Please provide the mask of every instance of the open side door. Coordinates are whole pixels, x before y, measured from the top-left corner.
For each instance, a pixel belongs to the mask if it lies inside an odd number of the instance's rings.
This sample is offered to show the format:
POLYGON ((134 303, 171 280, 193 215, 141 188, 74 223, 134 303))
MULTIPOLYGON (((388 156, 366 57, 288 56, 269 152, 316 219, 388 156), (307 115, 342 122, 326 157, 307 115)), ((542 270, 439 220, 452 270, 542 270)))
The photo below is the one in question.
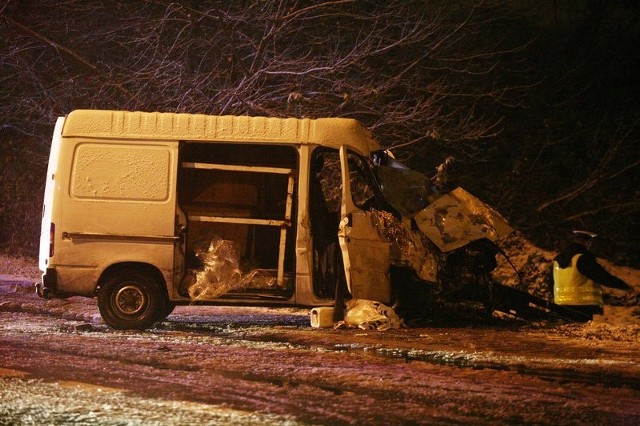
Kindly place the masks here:
POLYGON ((345 145, 340 148, 340 155, 342 179, 342 193, 341 220, 338 233, 340 247, 342 252, 346 278, 348 288, 353 298, 373 300, 388 304, 391 300, 391 291, 389 271, 390 265, 390 245, 382 236, 375 225, 372 213, 363 209, 372 194, 372 183, 365 172, 368 167, 366 160, 354 153, 348 151, 345 145))

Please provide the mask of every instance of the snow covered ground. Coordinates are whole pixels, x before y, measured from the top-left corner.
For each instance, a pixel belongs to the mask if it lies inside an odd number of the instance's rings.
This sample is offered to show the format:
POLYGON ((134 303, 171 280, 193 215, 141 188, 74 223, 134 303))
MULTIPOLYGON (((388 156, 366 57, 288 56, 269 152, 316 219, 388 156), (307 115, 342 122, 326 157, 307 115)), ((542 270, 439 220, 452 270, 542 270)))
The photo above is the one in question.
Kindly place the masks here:
MULTIPOLYGON (((240 307, 179 306, 166 321, 147 331, 112 331, 102 322, 95 300, 81 297, 47 300, 38 298, 29 283, 40 277, 34 260, 0 257, 0 396, 0 416, 20 422, 27 418, 50 422, 54 419, 81 419, 85 424, 123 424, 118 416, 110 423, 101 415, 93 422, 92 411, 109 407, 109 413, 129 413, 130 424, 155 424, 138 410, 145 404, 173 424, 172 419, 217 419, 232 415, 240 422, 247 420, 256 424, 336 423, 373 424, 524 424, 637 425, 640 418, 640 321, 636 302, 623 294, 609 294, 605 314, 585 324, 559 321, 526 322, 496 318, 494 322, 442 324, 421 328, 382 331, 351 329, 311 329, 308 310, 287 308, 275 309, 240 307), (138 395, 113 404, 109 393, 95 409, 96 393, 87 389, 114 389, 114 395, 138 395), (84 390, 69 395, 65 386, 70 380, 84 390), (44 407, 41 401, 43 393, 50 398, 44 407)), ((532 292, 544 294, 551 255, 515 238, 506 247, 532 292)), ((612 271, 638 288, 639 271, 608 264, 612 271)), ((503 264, 495 273, 516 286, 521 285, 503 264)))
MULTIPOLYGON (((636 295, 613 289, 603 288, 605 296, 604 315, 595 316, 593 321, 585 324, 571 324, 572 335, 581 333, 587 336, 601 335, 630 341, 640 336, 640 271, 629 267, 616 265, 605 259, 599 259, 602 265, 613 274, 621 278, 635 289, 636 295)), ((518 233, 515 232, 499 243, 507 255, 509 260, 502 256, 498 256, 498 267, 494 272, 494 276, 499 282, 527 291, 535 296, 549 298, 549 288, 552 284, 551 267, 555 253, 536 247, 518 233)), ((5 292, 9 285, 27 285, 28 281, 34 282, 40 280, 40 272, 37 266, 37 260, 23 257, 12 257, 0 254, 0 283, 4 283, 5 292)), ((56 305, 56 301, 51 301, 50 305, 56 305)), ((82 307, 82 302, 75 304, 82 307)))

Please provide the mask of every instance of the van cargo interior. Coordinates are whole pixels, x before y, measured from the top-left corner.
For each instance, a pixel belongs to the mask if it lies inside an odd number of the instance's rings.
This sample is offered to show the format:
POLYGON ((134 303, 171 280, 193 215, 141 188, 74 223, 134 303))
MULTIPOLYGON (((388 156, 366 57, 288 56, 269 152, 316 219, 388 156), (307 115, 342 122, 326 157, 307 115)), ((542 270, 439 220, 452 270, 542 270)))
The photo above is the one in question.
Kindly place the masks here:
POLYGON ((294 246, 296 234, 295 206, 296 182, 298 163, 297 151, 291 147, 274 145, 267 146, 237 143, 233 144, 184 142, 180 148, 180 168, 178 176, 178 198, 180 207, 188 219, 186 239, 186 263, 187 273, 194 274, 207 267, 203 260, 213 241, 229 242, 236 252, 240 271, 245 274, 258 270, 272 277, 273 286, 266 288, 258 282, 245 288, 231 292, 225 297, 236 297, 241 293, 247 297, 256 292, 285 297, 293 292, 295 268, 294 246))

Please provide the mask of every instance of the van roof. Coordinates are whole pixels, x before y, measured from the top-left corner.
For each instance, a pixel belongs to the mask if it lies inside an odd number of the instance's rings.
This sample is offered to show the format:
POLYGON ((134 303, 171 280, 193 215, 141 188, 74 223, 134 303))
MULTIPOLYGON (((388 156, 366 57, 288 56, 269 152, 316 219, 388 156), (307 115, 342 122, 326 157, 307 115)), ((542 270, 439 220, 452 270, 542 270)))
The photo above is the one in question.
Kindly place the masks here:
POLYGON ((101 110, 74 110, 66 118, 62 133, 62 137, 86 137, 95 138, 173 140, 252 143, 250 142, 271 142, 287 144, 317 144, 337 148, 346 144, 366 155, 381 148, 378 142, 372 137, 371 132, 356 120, 345 118, 329 118, 309 119, 239 116, 218 116, 198 114, 101 110))

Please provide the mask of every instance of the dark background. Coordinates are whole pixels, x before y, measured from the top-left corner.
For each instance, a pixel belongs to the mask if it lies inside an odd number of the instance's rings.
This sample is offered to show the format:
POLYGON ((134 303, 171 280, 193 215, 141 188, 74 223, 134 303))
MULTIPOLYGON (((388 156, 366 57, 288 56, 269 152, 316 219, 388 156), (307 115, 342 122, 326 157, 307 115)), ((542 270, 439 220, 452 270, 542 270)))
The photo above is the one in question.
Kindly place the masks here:
POLYGON ((632 0, 496 1, 257 1, 148 1, 8 0, 0 8, 0 251, 33 256, 37 254, 42 198, 50 140, 56 118, 78 108, 90 108, 199 113, 311 117, 333 116, 359 118, 400 160, 434 178, 437 167, 453 156, 439 182, 452 188, 460 185, 499 210, 521 233, 543 248, 552 249, 574 228, 588 229, 602 234, 596 253, 620 264, 640 267, 640 251, 635 237, 640 233, 639 55, 640 39, 640 3, 632 0))

